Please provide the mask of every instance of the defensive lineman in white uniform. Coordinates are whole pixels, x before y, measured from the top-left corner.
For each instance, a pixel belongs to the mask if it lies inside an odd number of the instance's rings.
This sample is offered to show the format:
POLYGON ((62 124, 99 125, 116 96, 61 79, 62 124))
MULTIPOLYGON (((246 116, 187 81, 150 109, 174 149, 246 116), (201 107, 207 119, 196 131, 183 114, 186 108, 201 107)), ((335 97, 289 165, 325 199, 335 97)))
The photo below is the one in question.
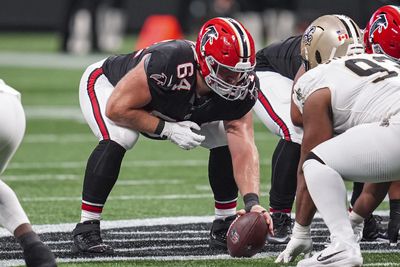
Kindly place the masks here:
MULTIPOLYGON (((46 267, 56 266, 54 256, 49 249, 32 230, 30 223, 14 192, 10 187, 0 180, 0 224, 13 234, 21 245, 24 251, 24 256, 27 266, 48 266, 46 267)), ((19 92, 7 85, 4 81, 0 79, 0 171, 0 175, 4 172, 9 162, 19 146, 23 138, 25 130, 25 116, 21 101, 21 96, 19 92)))
POLYGON ((293 100, 296 106, 301 113, 304 130, 304 135, 302 151, 304 163, 302 167, 309 193, 318 210, 321 214, 330 231, 332 243, 328 248, 310 258, 299 262, 299 266, 332 266, 340 264, 351 266, 363 264, 359 246, 355 240, 346 209, 346 191, 343 179, 352 181, 365 182, 384 182, 398 180, 400 176, 400 167, 397 160, 400 155, 400 145, 398 138, 400 131, 400 65, 385 56, 375 54, 369 55, 361 54, 332 60, 307 72, 299 79, 294 88, 293 100))
POLYGON ((310 224, 316 207, 321 214, 331 233, 331 245, 311 258, 299 261, 298 266, 361 266, 363 261, 359 246, 353 234, 346 208, 346 191, 343 179, 364 182, 378 182, 393 181, 400 178, 400 166, 395 162, 400 154, 400 145, 397 141, 397 137, 400 132, 400 91, 400 65, 383 55, 363 55, 363 48, 360 44, 360 31, 354 22, 345 17, 338 18, 325 16, 313 22, 303 35, 301 54, 306 65, 311 69, 302 76, 295 85, 292 99, 291 118, 295 125, 301 125, 304 131, 299 169, 296 208, 296 220, 291 241, 279 256, 276 262, 291 261, 302 252, 309 252, 312 247, 310 232, 310 224))

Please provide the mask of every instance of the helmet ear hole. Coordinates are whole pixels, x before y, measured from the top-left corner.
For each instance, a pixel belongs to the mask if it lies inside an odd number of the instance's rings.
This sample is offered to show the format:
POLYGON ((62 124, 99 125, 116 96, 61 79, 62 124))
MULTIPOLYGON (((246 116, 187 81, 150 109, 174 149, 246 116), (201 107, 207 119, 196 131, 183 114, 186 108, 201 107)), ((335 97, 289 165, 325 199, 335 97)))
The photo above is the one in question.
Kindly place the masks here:
POLYGON ((315 57, 318 64, 320 64, 322 61, 321 55, 319 51, 317 50, 315 54, 315 57))

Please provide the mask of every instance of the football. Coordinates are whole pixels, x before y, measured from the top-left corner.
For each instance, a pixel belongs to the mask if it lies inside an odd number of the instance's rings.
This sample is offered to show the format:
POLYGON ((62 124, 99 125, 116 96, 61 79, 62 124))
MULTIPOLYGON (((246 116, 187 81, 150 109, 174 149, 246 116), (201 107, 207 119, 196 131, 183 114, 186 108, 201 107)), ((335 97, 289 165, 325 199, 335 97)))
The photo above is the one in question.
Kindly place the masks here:
POLYGON ((227 246, 229 254, 233 257, 251 257, 260 251, 264 247, 268 230, 268 226, 262 214, 257 212, 250 212, 238 217, 231 225, 227 233, 227 246))

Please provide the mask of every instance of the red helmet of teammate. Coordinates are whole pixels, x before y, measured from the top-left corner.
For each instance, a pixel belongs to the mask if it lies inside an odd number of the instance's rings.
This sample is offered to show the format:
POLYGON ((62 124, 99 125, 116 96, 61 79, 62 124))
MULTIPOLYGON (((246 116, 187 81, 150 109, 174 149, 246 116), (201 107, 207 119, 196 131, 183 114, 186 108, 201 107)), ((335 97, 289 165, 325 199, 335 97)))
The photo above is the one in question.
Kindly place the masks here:
POLYGON ((397 60, 400 59, 400 11, 399 7, 391 5, 387 5, 382 7, 375 11, 368 23, 365 29, 364 34, 364 39, 365 49, 367 53, 377 53, 384 54, 397 60))
POLYGON ((207 21, 202 27, 198 36, 196 44, 196 52, 201 73, 204 78, 206 83, 212 90, 225 99, 230 100, 243 99, 247 94, 250 81, 249 73, 254 69, 255 63, 255 48, 253 38, 241 23, 231 18, 226 18, 218 17, 207 21))

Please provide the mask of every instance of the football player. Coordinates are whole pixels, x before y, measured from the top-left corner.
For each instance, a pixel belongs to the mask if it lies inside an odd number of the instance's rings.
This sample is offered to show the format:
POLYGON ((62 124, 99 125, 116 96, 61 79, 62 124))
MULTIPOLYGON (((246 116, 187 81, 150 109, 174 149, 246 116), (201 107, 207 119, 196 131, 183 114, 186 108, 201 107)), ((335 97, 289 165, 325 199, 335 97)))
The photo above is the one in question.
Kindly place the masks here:
MULTIPOLYGON (((23 249, 24 258, 27 266, 37 267, 42 266, 51 267, 56 265, 55 257, 48 247, 42 242, 37 234, 33 231, 29 220, 19 202, 15 193, 10 187, 0 180, 0 224, 13 234, 23 249)), ((23 138, 25 130, 25 114, 21 102, 21 96, 19 92, 7 85, 4 81, 0 79, 0 122, 2 126, 0 129, 0 174, 3 173, 12 157, 18 148, 23 138)))
MULTIPOLYGON (((158 43, 142 50, 125 55, 113 56, 89 66, 81 79, 79 92, 81 109, 87 122, 99 141, 88 160, 83 185, 81 219, 73 231, 73 251, 98 254, 114 252, 112 248, 103 242, 100 233, 100 220, 104 204, 117 179, 124 154, 136 144, 140 134, 157 139, 167 139, 187 151, 201 145, 210 150, 209 163, 209 181, 214 194, 215 204, 215 218, 210 233, 210 246, 226 248, 226 232, 236 216, 236 203, 239 189, 244 201, 246 211, 262 212, 266 210, 259 203, 259 164, 258 153, 254 142, 251 109, 256 101, 258 81, 253 71, 255 63, 255 51, 253 39, 246 29, 238 22, 230 18, 215 18, 206 22, 201 29, 195 44, 186 40, 171 40, 158 43)), ((270 216, 264 212, 264 216, 272 232, 272 222, 270 216)))
POLYGON ((361 266, 363 261, 359 246, 353 233, 346 207, 346 190, 343 179, 360 182, 388 182, 398 180, 400 176, 400 167, 394 159, 400 156, 400 144, 395 140, 400 132, 400 84, 399 71, 400 65, 387 56, 379 54, 364 54, 359 27, 350 19, 343 16, 323 16, 314 21, 302 36, 302 56, 309 70, 295 83, 292 101, 291 117, 294 124, 303 127, 304 131, 299 168, 296 204, 296 219, 292 237, 285 250, 277 257, 277 262, 287 262, 293 260, 299 253, 311 251, 312 245, 310 230, 311 221, 317 207, 331 234, 331 244, 325 249, 312 257, 299 262, 297 266, 361 266))
POLYGON ((257 52, 256 57, 257 61, 255 70, 260 82, 260 86, 258 94, 258 100, 253 109, 258 117, 271 132, 281 137, 276 147, 272 157, 271 186, 269 193, 270 214, 273 220, 274 230, 274 235, 269 235, 267 238, 268 243, 287 243, 290 239, 291 229, 292 225, 291 212, 296 190, 296 177, 298 164, 300 156, 300 149, 302 137, 302 128, 294 126, 290 118, 290 102, 293 83, 297 72, 304 72, 300 54, 300 49, 301 35, 291 37, 281 42, 275 43, 257 52))
MULTIPOLYGON (((383 184, 366 184, 362 195, 363 183, 357 183, 353 192, 352 201, 354 208, 351 214, 352 223, 357 226, 359 231, 363 229, 362 218, 366 217, 363 238, 368 240, 375 239, 381 234, 376 231, 370 231, 370 228, 374 228, 374 217, 366 212, 365 207, 371 206, 368 202, 376 206, 381 202, 389 187, 390 211, 390 219, 386 236, 391 244, 396 244, 398 239, 398 234, 400 227, 400 182, 392 182, 390 186, 383 184), (378 191, 377 190, 381 191, 380 198, 370 193, 378 191), (358 203, 354 205, 356 198, 358 203)), ((371 17, 364 31, 364 45, 367 53, 372 53, 383 54, 395 61, 399 62, 400 58, 400 9, 396 6, 389 5, 383 6, 376 10, 371 17)))

